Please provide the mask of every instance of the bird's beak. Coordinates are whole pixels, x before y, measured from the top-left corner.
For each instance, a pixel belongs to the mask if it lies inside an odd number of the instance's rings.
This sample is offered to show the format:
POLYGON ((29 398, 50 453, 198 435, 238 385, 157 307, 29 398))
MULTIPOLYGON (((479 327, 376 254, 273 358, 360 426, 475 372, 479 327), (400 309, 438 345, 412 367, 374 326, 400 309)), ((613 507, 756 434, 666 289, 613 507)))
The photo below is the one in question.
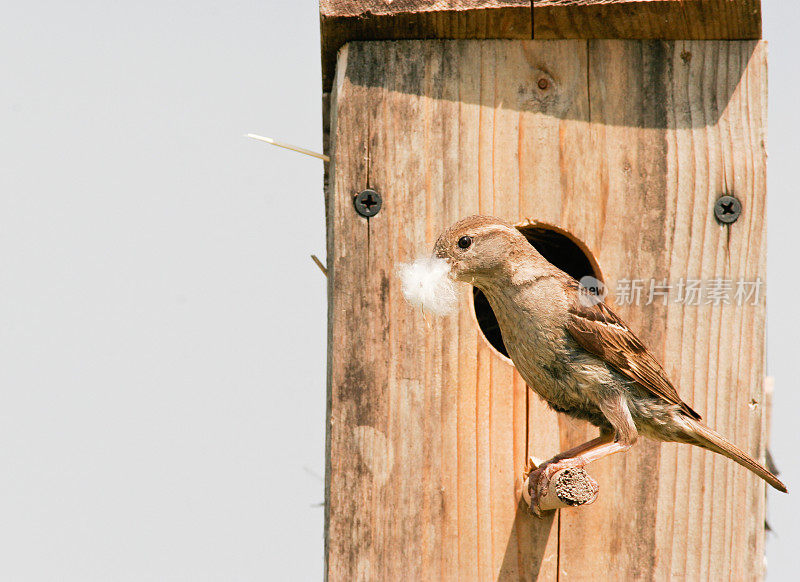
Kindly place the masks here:
POLYGON ((440 239, 435 243, 432 255, 433 258, 446 259, 447 257, 440 239))
POLYGON ((452 256, 447 253, 443 240, 440 238, 436 243, 432 255, 433 258, 441 260, 445 260, 450 269, 449 268, 448 276, 453 280, 457 281, 457 267, 452 256))
POLYGON ((452 257, 446 256, 439 254, 434 254, 435 259, 444 260, 447 264, 449 268, 447 275, 449 278, 455 281, 458 281, 458 270, 456 265, 452 257))

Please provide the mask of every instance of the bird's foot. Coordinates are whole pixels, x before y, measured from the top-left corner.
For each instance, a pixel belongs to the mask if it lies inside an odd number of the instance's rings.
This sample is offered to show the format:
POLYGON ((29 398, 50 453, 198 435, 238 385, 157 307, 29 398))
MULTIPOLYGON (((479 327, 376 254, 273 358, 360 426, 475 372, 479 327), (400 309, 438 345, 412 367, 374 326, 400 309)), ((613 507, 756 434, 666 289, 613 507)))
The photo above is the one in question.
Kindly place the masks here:
POLYGON ((544 462, 533 457, 529 457, 524 467, 522 476, 523 482, 527 480, 530 474, 535 470, 539 468, 544 466, 545 462, 544 462))

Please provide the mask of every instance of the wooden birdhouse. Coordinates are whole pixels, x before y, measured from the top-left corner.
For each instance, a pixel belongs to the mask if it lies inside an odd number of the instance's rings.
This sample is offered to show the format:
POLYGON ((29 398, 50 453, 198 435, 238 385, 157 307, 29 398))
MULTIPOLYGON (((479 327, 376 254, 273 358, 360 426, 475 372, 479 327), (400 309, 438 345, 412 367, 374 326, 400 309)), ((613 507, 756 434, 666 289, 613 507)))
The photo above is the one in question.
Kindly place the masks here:
POLYGON ((470 213, 494 215, 515 222, 549 260, 579 278, 590 274, 603 282, 618 311, 658 357, 683 397, 714 428, 763 462, 767 435, 765 395, 765 196, 766 54, 758 0, 490 0, 458 1, 320 0, 327 165, 326 181, 329 305, 328 420, 326 498, 326 571, 329 580, 576 580, 759 579, 763 576, 765 487, 759 479, 727 459, 690 446, 640 440, 630 452, 601 460, 589 469, 602 488, 595 504, 532 517, 520 497, 522 471, 529 456, 544 458, 597 434, 593 427, 555 414, 527 387, 508 358, 486 299, 464 284, 457 316, 429 318, 403 301, 395 266, 428 254, 442 229, 470 213))

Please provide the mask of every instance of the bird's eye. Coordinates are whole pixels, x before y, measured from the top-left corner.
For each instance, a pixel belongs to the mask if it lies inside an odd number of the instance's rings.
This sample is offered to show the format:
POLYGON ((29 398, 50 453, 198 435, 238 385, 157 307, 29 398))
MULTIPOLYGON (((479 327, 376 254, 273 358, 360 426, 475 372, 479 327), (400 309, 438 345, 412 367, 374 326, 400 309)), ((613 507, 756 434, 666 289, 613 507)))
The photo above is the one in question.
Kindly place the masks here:
POLYGON ((470 247, 472 243, 472 238, 469 236, 464 236, 460 237, 457 243, 459 248, 464 249, 466 249, 470 247))

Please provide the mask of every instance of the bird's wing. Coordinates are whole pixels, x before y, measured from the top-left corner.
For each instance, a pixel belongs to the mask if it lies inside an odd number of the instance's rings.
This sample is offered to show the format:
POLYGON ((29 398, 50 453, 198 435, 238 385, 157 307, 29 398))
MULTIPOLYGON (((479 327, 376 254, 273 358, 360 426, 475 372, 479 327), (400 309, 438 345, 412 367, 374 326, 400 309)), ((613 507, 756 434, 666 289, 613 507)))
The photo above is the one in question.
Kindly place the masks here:
POLYGON ((683 402, 661 366, 644 345, 619 317, 607 306, 603 303, 584 305, 585 301, 580 301, 578 284, 574 281, 575 290, 574 299, 570 308, 567 326, 568 331, 581 347, 604 360, 625 376, 641 385, 653 394, 681 407, 682 410, 695 419, 700 420, 700 415, 683 402))

